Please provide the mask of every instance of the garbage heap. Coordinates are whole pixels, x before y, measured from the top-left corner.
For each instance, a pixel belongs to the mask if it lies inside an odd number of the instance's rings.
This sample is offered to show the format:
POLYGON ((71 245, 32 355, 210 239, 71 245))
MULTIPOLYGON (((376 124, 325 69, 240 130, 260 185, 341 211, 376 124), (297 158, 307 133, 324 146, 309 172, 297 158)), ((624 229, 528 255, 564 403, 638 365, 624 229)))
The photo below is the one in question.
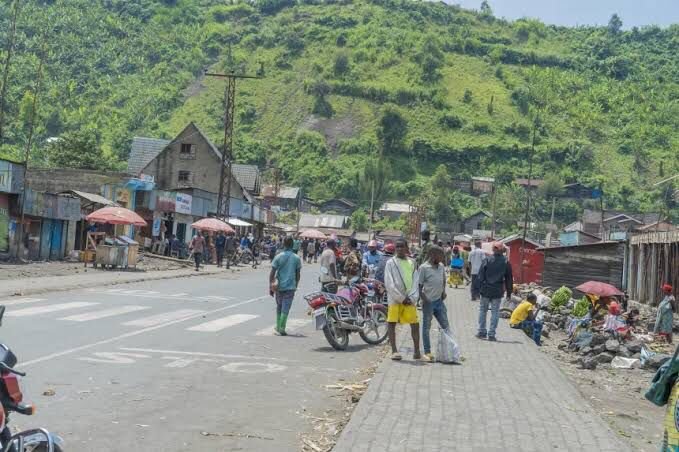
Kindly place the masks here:
POLYGON ((601 321, 592 320, 591 300, 585 298, 578 300, 572 298, 572 291, 565 287, 555 290, 532 283, 515 285, 512 299, 504 302, 501 308, 501 316, 508 318, 515 307, 531 293, 535 294, 538 300, 536 305, 539 309, 536 319, 543 322, 542 336, 549 337, 551 333, 559 331, 566 335, 566 339, 558 344, 558 349, 576 355, 572 362, 580 365, 582 369, 595 370, 599 365, 608 364, 614 368, 628 369, 641 367, 652 370, 658 368, 671 358, 674 346, 658 340, 648 331, 653 331, 655 315, 652 309, 633 309, 632 305, 628 307, 628 311, 620 314, 621 327, 613 331, 605 329, 601 321))

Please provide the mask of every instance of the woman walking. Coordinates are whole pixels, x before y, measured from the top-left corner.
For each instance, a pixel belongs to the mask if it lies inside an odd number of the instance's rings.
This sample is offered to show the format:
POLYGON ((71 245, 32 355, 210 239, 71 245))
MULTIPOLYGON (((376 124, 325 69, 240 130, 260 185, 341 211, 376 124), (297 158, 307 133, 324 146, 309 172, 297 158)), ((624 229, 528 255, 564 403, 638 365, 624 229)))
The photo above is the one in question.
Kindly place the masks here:
POLYGON ((675 297, 672 295, 673 289, 671 285, 665 284, 662 289, 665 296, 658 306, 657 312, 657 316, 654 328, 654 333, 666 339, 668 343, 672 343, 673 314, 676 308, 675 303, 676 305, 675 297))
POLYGON ((452 255, 450 263, 450 274, 448 280, 449 287, 452 288, 453 286, 457 289, 459 285, 463 284, 464 281, 463 278, 464 260, 460 254, 459 247, 455 246, 452 251, 452 255))

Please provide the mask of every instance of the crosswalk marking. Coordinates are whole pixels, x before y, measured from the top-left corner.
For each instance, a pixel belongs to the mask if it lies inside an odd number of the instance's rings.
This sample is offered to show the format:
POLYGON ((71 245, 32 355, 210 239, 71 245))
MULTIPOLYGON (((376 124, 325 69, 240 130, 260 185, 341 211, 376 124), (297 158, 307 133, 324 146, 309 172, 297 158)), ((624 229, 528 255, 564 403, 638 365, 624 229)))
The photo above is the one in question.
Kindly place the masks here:
MULTIPOLYGON (((286 331, 288 332, 293 331, 307 324, 311 324, 311 320, 307 319, 289 319, 286 325, 286 331)), ((268 327, 260 330, 255 333, 256 336, 273 336, 273 330, 274 326, 272 325, 268 327)))
POLYGON ((69 316, 58 319, 59 320, 74 321, 81 322, 94 320, 125 314, 142 310, 151 309, 147 306, 139 306, 129 305, 114 308, 91 312, 69 316))
POLYGON ((190 309, 182 309, 152 316, 129 321, 122 324, 126 326, 149 327, 161 324, 170 321, 177 320, 195 315, 206 311, 190 309))
POLYGON ((24 299, 20 299, 4 300, 0 301, 0 305, 9 306, 13 306, 21 304, 33 303, 38 302, 44 301, 47 299, 37 298, 22 298, 24 299))
POLYGON ((15 317, 21 317, 42 314, 78 308, 93 306, 97 305, 100 303, 84 302, 71 302, 69 303, 62 303, 39 307, 34 307, 21 309, 14 311, 10 311, 5 314, 6 316, 15 317))
POLYGON ((258 315, 239 314, 235 314, 229 316, 217 319, 194 326, 186 329, 190 331, 209 332, 216 332, 224 329, 259 317, 258 315))

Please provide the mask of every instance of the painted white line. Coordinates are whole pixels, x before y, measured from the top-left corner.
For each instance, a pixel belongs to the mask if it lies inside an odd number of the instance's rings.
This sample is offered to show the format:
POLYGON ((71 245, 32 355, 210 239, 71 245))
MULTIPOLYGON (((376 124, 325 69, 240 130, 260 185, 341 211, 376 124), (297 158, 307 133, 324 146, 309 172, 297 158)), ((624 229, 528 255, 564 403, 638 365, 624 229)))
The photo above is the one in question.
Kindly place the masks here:
MULTIPOLYGON (((204 313, 199 313, 191 317, 170 321, 166 323, 126 333, 113 337, 54 353, 30 360, 21 363, 14 367, 23 367, 38 363, 47 361, 84 350, 118 341, 126 338, 133 337, 195 318, 201 317, 204 313)), ((265 299, 270 299, 270 296, 262 296, 219 308, 208 312, 207 315, 214 314, 265 299)))
POLYGON ((179 319, 188 318, 196 314, 204 313, 206 311, 190 309, 179 309, 181 310, 172 311, 148 317, 141 318, 123 323, 123 325, 128 326, 146 327, 155 326, 170 321, 179 319))
POLYGON ((73 321, 82 322, 100 319, 144 310, 151 308, 147 306, 139 306, 130 305, 86 313, 69 316, 58 319, 59 320, 73 321))
POLYGON ((224 317, 210 321, 188 328, 187 329, 188 331, 211 332, 216 332, 227 328, 259 317, 258 315, 240 314, 236 314, 224 317))
MULTIPOLYGON (((311 319, 289 319, 286 326, 286 332, 294 331, 299 328, 303 326, 311 323, 311 319)), ((274 336, 274 330, 273 332, 274 325, 270 326, 260 330, 255 333, 256 336, 274 336)))
POLYGON ((39 307, 26 308, 8 312, 4 315, 12 317, 20 317, 43 314, 72 309, 93 306, 97 305, 100 303, 82 302, 72 302, 68 303, 63 303, 39 307))
POLYGON ((191 296, 188 294, 178 294, 174 295, 164 294, 156 294, 158 295, 135 293, 129 294, 120 292, 112 293, 105 291, 93 291, 92 293, 103 295, 115 296, 119 297, 122 295, 129 297, 152 299, 172 300, 193 301, 212 301, 219 302, 230 301, 225 299, 227 297, 220 297, 214 298, 191 296))
POLYGON ((37 302, 46 301, 46 299, 38 298, 23 298, 25 299, 20 299, 4 300, 0 301, 0 305, 9 306, 13 306, 22 304, 33 303, 37 302))
POLYGON ((199 357, 205 357, 225 359, 244 359, 267 360, 276 361, 295 362, 297 361, 281 358, 267 357, 261 356, 224 354, 201 352, 182 351, 155 349, 142 348, 126 347, 122 347, 118 349, 120 350, 133 352, 150 353, 157 353, 171 355, 183 355, 199 357))

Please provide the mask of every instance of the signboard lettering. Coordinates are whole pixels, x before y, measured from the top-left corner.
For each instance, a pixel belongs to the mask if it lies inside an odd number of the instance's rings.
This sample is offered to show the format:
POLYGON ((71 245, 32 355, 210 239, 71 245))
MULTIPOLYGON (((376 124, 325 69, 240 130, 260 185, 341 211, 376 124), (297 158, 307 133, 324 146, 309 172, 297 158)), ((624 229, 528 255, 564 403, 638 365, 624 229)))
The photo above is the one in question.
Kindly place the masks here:
POLYGON ((184 193, 176 193, 175 204, 175 212, 188 215, 191 215, 192 207, 192 196, 184 193))

